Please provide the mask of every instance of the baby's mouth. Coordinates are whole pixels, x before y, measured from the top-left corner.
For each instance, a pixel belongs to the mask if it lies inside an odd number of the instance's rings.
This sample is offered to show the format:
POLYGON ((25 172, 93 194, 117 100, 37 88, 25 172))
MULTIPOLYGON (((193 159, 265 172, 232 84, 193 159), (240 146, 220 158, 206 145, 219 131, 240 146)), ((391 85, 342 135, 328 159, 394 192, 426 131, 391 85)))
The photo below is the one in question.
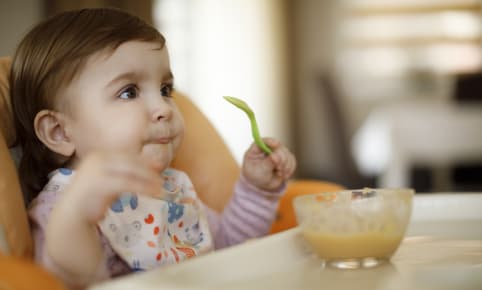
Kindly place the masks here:
POLYGON ((174 138, 172 136, 166 135, 162 135, 164 136, 158 136, 147 139, 149 140, 145 143, 150 144, 162 144, 160 145, 167 144, 171 144, 174 138))
POLYGON ((162 130, 158 130, 157 132, 152 132, 151 134, 148 142, 152 144, 171 144, 174 138, 170 133, 170 130, 166 128, 162 130))
POLYGON ((153 143, 158 144, 168 144, 172 142, 172 138, 168 137, 160 137, 162 138, 155 139, 154 138, 153 143))

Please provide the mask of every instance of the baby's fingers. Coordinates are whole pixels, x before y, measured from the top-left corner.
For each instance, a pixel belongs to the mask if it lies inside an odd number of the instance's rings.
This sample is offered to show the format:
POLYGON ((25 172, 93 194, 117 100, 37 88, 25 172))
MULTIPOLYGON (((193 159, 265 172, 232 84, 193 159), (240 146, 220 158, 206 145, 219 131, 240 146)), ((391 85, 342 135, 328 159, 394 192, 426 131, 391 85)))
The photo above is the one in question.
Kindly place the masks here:
POLYGON ((94 222, 102 218, 106 208, 110 206, 121 194, 127 192, 158 196, 162 187, 161 177, 137 156, 133 155, 116 153, 93 153, 86 158, 80 165, 73 178, 72 182, 66 190, 66 196, 68 197, 65 202, 71 207, 77 209, 81 217, 85 218, 90 222, 94 222))
POLYGON ((262 137, 263 142, 273 151, 274 151, 280 147, 281 145, 281 143, 277 140, 273 138, 267 137, 263 138, 262 137))
POLYGON ((296 161, 294 157, 290 151, 285 147, 280 147, 270 156, 272 161, 273 161, 275 170, 277 175, 286 179, 290 177, 293 173, 296 167, 296 161))
POLYGON ((285 178, 290 178, 294 173, 296 169, 296 159, 292 153, 290 153, 290 154, 285 165, 284 170, 285 178))
POLYGON ((92 190, 98 189, 104 193, 107 197, 111 195, 114 198, 119 194, 123 192, 132 192, 151 195, 158 194, 161 187, 161 178, 154 170, 150 168, 148 162, 141 159, 138 155, 122 152, 98 152, 89 155, 81 165, 77 173, 78 177, 82 179, 82 186, 92 190))
POLYGON ((111 165, 109 172, 109 174, 112 178, 111 190, 118 192, 130 192, 149 195, 154 197, 159 196, 162 185, 161 178, 157 172, 151 169, 147 163, 139 159, 134 158, 125 162, 121 162, 111 165))

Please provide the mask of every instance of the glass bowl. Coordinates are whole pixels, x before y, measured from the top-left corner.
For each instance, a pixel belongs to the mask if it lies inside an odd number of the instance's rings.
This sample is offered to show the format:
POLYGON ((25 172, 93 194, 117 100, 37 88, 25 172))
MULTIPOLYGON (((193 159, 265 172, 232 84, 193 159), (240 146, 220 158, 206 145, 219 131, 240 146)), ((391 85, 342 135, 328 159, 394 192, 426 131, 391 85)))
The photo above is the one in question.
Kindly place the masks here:
POLYGON ((309 194, 296 197, 293 201, 294 208, 298 224, 301 229, 302 235, 313 251, 329 265, 338 268, 351 268, 372 267, 389 260, 400 244, 403 238, 410 219, 412 207, 413 189, 372 189, 367 188, 358 190, 346 190, 328 193, 309 194))

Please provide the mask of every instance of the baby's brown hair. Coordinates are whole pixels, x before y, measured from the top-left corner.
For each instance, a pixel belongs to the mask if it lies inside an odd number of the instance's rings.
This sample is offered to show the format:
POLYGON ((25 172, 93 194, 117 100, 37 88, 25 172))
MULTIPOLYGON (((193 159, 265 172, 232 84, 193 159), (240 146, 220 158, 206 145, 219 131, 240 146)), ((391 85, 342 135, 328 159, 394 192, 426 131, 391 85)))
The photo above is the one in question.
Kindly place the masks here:
POLYGON ((36 114, 42 110, 57 110, 60 102, 57 98, 58 93, 64 86, 68 85, 83 68, 89 57, 100 52, 112 52, 123 43, 134 40, 158 42, 164 47, 165 41, 162 35, 156 29, 139 18, 121 10, 106 8, 94 8, 63 12, 38 24, 25 36, 18 46, 13 59, 10 76, 10 89, 15 127, 17 135, 16 143, 21 146, 23 154, 19 166, 19 175, 23 190, 29 200, 33 199, 47 182, 49 172, 60 167, 68 161, 50 150, 40 141, 35 132, 34 123, 36 114))

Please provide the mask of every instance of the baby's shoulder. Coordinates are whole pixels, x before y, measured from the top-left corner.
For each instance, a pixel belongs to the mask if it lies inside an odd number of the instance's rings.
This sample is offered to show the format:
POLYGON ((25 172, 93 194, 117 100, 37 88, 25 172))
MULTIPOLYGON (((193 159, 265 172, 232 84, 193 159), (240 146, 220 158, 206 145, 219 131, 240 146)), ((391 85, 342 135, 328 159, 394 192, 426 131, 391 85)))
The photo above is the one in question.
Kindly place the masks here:
POLYGON ((65 184, 69 183, 75 172, 71 169, 65 168, 60 168, 53 171, 48 175, 49 181, 47 184, 65 184))
POLYGON ((43 188, 41 192, 29 203, 28 208, 30 218, 38 222, 42 221, 46 221, 49 214, 61 195, 65 187, 69 182, 73 174, 72 170, 68 169, 61 168, 51 172, 48 177, 49 179, 45 186, 43 188))
POLYGON ((48 181, 45 185, 42 190, 32 202, 34 204, 39 203, 53 203, 57 198, 58 194, 62 192, 67 184, 69 183, 71 178, 73 174, 72 170, 64 168, 60 168, 51 172, 48 177, 48 181))

